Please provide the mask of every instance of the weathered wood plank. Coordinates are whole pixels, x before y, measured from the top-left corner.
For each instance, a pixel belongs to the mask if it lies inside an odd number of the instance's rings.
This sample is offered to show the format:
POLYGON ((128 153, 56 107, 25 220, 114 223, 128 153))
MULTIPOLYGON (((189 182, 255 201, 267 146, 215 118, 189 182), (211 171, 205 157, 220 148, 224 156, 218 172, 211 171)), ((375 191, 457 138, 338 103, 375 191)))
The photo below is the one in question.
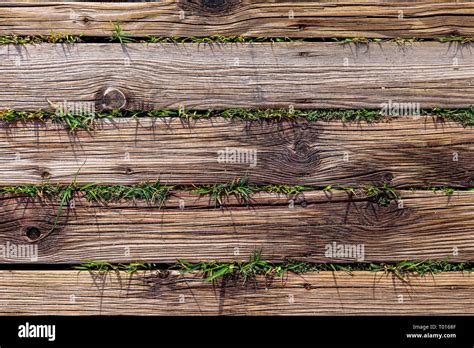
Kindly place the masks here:
POLYGON ((164 207, 150 206, 143 202, 112 204, 105 206, 84 202, 80 197, 75 199, 75 207, 64 211, 57 227, 52 226, 58 210, 57 204, 40 204, 32 199, 3 197, 0 201, 0 246, 27 246, 22 257, 3 253, 0 263, 80 263, 90 259, 112 262, 143 261, 173 263, 178 259, 197 261, 203 260, 212 261, 248 260, 255 251, 261 249, 263 258, 272 261, 291 259, 319 262, 392 262, 404 260, 448 259, 452 261, 474 261, 474 238, 472 232, 474 228, 474 191, 457 192, 449 197, 440 192, 420 191, 401 191, 401 201, 385 208, 357 197, 350 199, 347 193, 339 191, 327 192, 315 191, 302 193, 291 202, 287 197, 266 193, 257 194, 248 206, 232 198, 223 210, 214 206, 207 196, 199 197, 193 194, 177 193, 167 201, 164 207), (352 254, 338 255, 329 253, 334 244, 359 247, 352 254), (39 235, 31 237, 31 228, 36 228, 39 235))
POLYGON ((400 46, 394 43, 373 44, 368 47, 321 42, 317 43, 294 42, 277 44, 266 43, 254 44, 132 44, 126 45, 110 44, 0 46, 0 108, 26 110, 50 108, 50 102, 56 103, 65 100, 72 102, 94 102, 98 108, 158 109, 165 108, 225 109, 231 107, 260 108, 287 107, 304 108, 378 108, 389 101, 407 103, 419 103, 421 107, 470 107, 474 98, 474 57, 471 48, 432 42, 425 42, 410 46, 400 46))
POLYGON ((218 118, 186 121, 178 118, 152 119, 106 119, 97 123, 95 131, 78 130, 74 135, 60 125, 49 123, 19 123, 11 125, 4 123, 0 126, 0 181, 2 185, 40 183, 46 180, 53 182, 70 183, 76 178, 79 183, 95 182, 129 184, 159 179, 168 185, 193 184, 208 184, 230 182, 238 177, 247 179, 250 184, 285 184, 318 186, 343 185, 354 187, 387 182, 397 187, 418 187, 431 185, 461 187, 474 187, 474 131, 455 123, 438 121, 430 117, 424 118, 408 117, 380 123, 309 122, 304 120, 277 122, 248 122, 218 118), (232 151, 238 151, 242 156, 232 158, 232 151), (226 159, 222 153, 229 153, 226 159))
POLYGON ((393 276, 380 273, 356 272, 352 275, 340 272, 309 273, 300 275, 290 274, 282 280, 276 279, 269 283, 262 279, 245 285, 232 281, 212 283, 204 282, 198 276, 173 273, 163 276, 152 272, 129 274, 92 274, 74 271, 0 271, 0 315, 238 315, 429 315, 472 315, 474 311, 474 275, 467 273, 444 273, 422 277, 411 276, 408 282, 404 282, 393 276))
POLYGON ((0 2, 0 35, 13 33, 22 34, 47 35, 52 30, 94 36, 109 36, 112 29, 111 22, 120 22, 125 31, 136 36, 156 35, 161 36, 208 36, 216 34, 229 35, 284 37, 410 37, 428 38, 435 36, 461 35, 474 36, 474 3, 466 1, 386 1, 382 2, 364 1, 274 1, 241 0, 220 2, 168 0, 148 3, 101 3, 87 2, 73 3, 36 1, 25 3, 0 2))

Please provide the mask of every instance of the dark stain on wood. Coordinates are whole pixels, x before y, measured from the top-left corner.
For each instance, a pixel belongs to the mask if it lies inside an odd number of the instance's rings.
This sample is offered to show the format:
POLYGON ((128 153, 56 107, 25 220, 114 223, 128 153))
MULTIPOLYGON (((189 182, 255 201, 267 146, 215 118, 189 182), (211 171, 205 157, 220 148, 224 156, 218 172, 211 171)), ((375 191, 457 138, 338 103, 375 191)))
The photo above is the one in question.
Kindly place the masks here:
POLYGON ((238 9, 242 2, 241 0, 182 0, 178 2, 178 7, 186 11, 191 11, 191 15, 205 16, 220 15, 226 16, 231 14, 237 9, 238 9))

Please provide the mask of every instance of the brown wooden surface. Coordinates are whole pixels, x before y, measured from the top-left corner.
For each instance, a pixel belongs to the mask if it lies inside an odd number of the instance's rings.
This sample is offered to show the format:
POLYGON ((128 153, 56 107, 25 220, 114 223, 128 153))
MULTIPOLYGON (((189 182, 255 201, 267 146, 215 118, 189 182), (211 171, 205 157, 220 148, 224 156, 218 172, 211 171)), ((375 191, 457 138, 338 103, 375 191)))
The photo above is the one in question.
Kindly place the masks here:
POLYGON ((1 263, 79 263, 89 260, 116 262, 142 261, 172 263, 179 259, 194 261, 214 261, 247 260, 257 250, 262 249, 262 259, 277 261, 292 259, 319 262, 340 262, 422 260, 432 259, 456 261, 474 261, 473 214, 474 192, 457 192, 449 197, 441 192, 400 191, 403 208, 394 202, 386 208, 357 197, 349 199, 348 194, 340 191, 326 192, 307 192, 293 199, 294 207, 288 197, 265 193, 254 196, 249 206, 232 199, 221 209, 209 201, 209 197, 176 192, 162 208, 141 202, 125 202, 103 206, 86 202, 76 197, 73 209, 65 209, 57 227, 51 231, 58 209, 53 203, 39 204, 27 198, 3 198, 0 202, 0 245, 37 245, 38 259, 32 262, 31 258, 1 258, 1 263), (343 258, 326 256, 326 245, 333 244, 363 245, 365 256, 358 260, 355 256, 343 258), (28 239, 26 231, 31 227, 38 228, 41 234, 38 240, 28 239), (180 199, 185 206, 179 209, 180 199))
POLYGON ((394 43, 388 43, 356 46, 337 43, 292 43, 223 44, 101 44, 0 46, 0 105, 2 109, 32 110, 49 108, 54 104, 66 100, 70 102, 95 102, 98 108, 158 109, 169 108, 223 109, 234 107, 257 108, 287 107, 302 108, 380 108, 384 102, 419 103, 422 108, 439 107, 470 107, 474 98, 474 59, 471 47, 430 42, 401 46, 394 43))
POLYGON ((474 311, 474 275, 467 273, 445 273, 420 277, 411 276, 408 282, 404 282, 393 276, 380 273, 356 272, 351 275, 341 272, 308 273, 301 275, 290 274, 282 280, 276 279, 269 283, 262 279, 244 285, 230 281, 225 284, 203 282, 199 276, 172 274, 160 276, 153 272, 129 274, 102 274, 73 271, 0 271, 0 315, 377 315, 472 315, 474 311))
POLYGON ((354 1, 328 1, 324 2, 310 1, 264 1, 244 0, 226 1, 224 6, 205 6, 213 2, 168 0, 151 3, 102 3, 82 2, 78 3, 34 1, 27 3, 0 2, 0 35, 13 33, 22 34, 48 35, 52 30, 77 34, 82 33, 95 36, 110 36, 113 26, 110 22, 120 22, 125 31, 136 36, 155 35, 160 36, 209 36, 215 34, 278 37, 411 37, 427 38, 437 36, 459 35, 474 36, 474 3, 466 1, 389 1, 379 2, 358 0, 354 1))
POLYGON ((44 181, 70 183, 76 178, 79 183, 95 182, 129 184, 159 179, 165 184, 208 184, 229 182, 239 177, 247 179, 250 184, 289 184, 323 186, 330 185, 363 186, 371 184, 389 183, 394 186, 415 187, 435 185, 441 186, 474 187, 474 133, 472 127, 464 128, 457 123, 440 121, 431 117, 415 118, 411 117, 378 123, 354 122, 310 122, 303 120, 292 122, 248 122, 215 118, 209 120, 155 119, 148 118, 103 120, 97 123, 95 131, 78 130, 74 135, 60 125, 49 123, 31 123, 3 124, 0 128, 0 181, 2 185, 40 183, 44 181), (257 162, 232 163, 219 161, 219 152, 227 149, 256 150, 257 162))

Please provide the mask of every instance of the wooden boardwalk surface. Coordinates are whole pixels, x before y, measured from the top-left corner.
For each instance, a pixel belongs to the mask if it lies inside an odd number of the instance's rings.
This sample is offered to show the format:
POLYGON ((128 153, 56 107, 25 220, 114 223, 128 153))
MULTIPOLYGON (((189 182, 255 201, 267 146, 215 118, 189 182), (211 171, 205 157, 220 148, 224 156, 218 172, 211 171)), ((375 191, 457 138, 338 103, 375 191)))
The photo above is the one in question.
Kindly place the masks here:
POLYGON ((389 103, 401 103, 409 114, 375 123, 299 119, 246 120, 215 117, 207 119, 167 118, 114 118, 97 120, 92 128, 72 131, 53 121, 0 121, 0 187, 18 185, 27 190, 44 183, 130 185, 160 179, 162 184, 176 186, 162 206, 143 201, 89 202, 80 192, 63 201, 17 194, 0 194, 0 315, 473 315, 474 274, 445 268, 443 273, 415 276, 413 271, 404 281, 393 274, 327 272, 284 275, 283 279, 259 279, 244 284, 224 276, 210 284, 197 274, 162 271, 103 273, 70 270, 72 266, 91 260, 111 263, 154 262, 161 270, 180 259, 192 262, 244 262, 260 249, 262 259, 278 264, 291 260, 332 264, 383 263, 429 260, 467 263, 466 270, 474 261, 474 135, 472 127, 438 116, 444 108, 463 109, 466 123, 473 123, 474 77, 474 2, 426 0, 414 1, 255 1, 251 0, 207 1, 166 0, 157 2, 0 2, 0 111, 54 111, 60 102, 93 105, 96 112, 115 109, 134 111, 165 109, 181 110, 268 109, 362 109, 380 110, 389 103), (208 196, 188 192, 198 185, 223 184, 241 178, 249 185, 303 185, 311 188, 295 196, 264 192, 254 194, 248 202, 231 195, 221 207, 208 196), (55 35, 83 33, 85 42, 68 44, 6 44, 25 35, 55 35), (395 189, 399 196, 384 207, 365 195, 350 196, 348 189, 395 189), (362 254, 333 257, 325 252, 328 245, 355 246, 362 254), (224 43, 178 43, 181 36, 193 40, 217 34, 224 43), (244 160, 220 159, 220 152, 229 150, 253 153, 244 160), (108 42, 114 27, 123 29, 121 39, 133 38, 133 43, 108 42), (254 42, 232 43, 225 36, 262 37, 254 42), (37 250, 36 258, 9 253, 13 250, 37 250), (150 37, 167 36, 169 43, 145 43, 150 37), (420 109, 437 109, 421 117, 416 112, 420 109))
POLYGON ((385 38, 408 37, 428 38, 453 35, 474 36, 474 4, 469 1, 439 1, 433 0, 411 1, 391 1, 376 2, 367 0, 347 1, 271 1, 237 0, 221 2, 199 1, 185 1, 168 0, 159 2, 143 3, 55 2, 37 1, 21 3, 6 1, 0 2, 0 34, 22 34, 49 35, 51 30, 91 36, 110 36, 114 22, 120 22, 127 33, 136 36, 208 36, 216 34, 227 35, 240 35, 262 37, 381 37, 385 38))
MULTIPOLYGON (((53 225, 59 208, 55 203, 34 201, 28 198, 0 198, 0 244, 29 245, 37 247, 38 258, 34 263, 81 263, 91 259, 109 262, 132 262, 137 260, 164 263, 174 263, 179 259, 191 261, 247 261, 256 250, 261 250, 263 259, 280 262, 290 259, 314 262, 394 262, 406 260, 431 260, 468 261, 474 259, 473 218, 474 192, 458 192, 448 197, 443 192, 401 191, 399 201, 384 207, 362 198, 350 198, 346 192, 337 191, 325 192, 303 192, 292 200, 283 195, 265 193, 257 194, 246 205, 232 196, 221 209, 207 196, 179 193, 167 200, 161 208, 141 202, 121 202, 104 206, 78 198, 74 200, 75 207, 64 212, 57 227, 53 225), (327 246, 340 245, 364 246, 363 252, 343 257, 328 257, 327 246), (40 236, 34 239, 28 238, 27 231, 37 227, 40 236)), ((31 263, 31 258, 9 258, 0 261, 4 263, 31 263)))
POLYGON ((470 107, 474 98, 474 58, 472 50, 463 45, 428 42, 404 45, 393 43, 381 43, 369 45, 346 45, 339 43, 315 42, 294 42, 288 43, 210 44, 100 44, 56 45, 46 44, 17 47, 12 45, 0 46, 0 104, 6 109, 25 110, 50 109, 51 103, 70 102, 94 102, 97 108, 123 108, 135 110, 185 107, 193 109, 262 108, 366 108, 381 109, 382 104, 392 102, 418 104, 422 108, 440 107, 449 108, 470 107))
POLYGON ((282 184, 324 186, 330 185, 365 186, 376 183, 387 183, 400 187, 444 186, 457 187, 471 187, 474 182, 474 133, 471 127, 464 128, 459 124, 430 117, 406 117, 388 122, 367 123, 363 122, 313 122, 301 120, 279 122, 227 120, 220 118, 187 121, 175 118, 155 119, 107 119, 97 122, 94 131, 78 130, 74 135, 62 126, 50 123, 4 125, 0 130, 0 180, 3 185, 40 184, 46 180, 69 184, 76 178, 79 183, 98 182, 112 184, 131 184, 160 179, 163 183, 171 185, 212 184, 218 182, 229 182, 237 178, 244 178, 251 184, 282 184), (221 156, 232 151, 245 152, 245 157, 234 158, 221 156))
POLYGON ((204 282, 200 277, 191 275, 182 276, 176 273, 165 275, 138 272, 132 275, 125 273, 96 274, 74 271, 0 271, 0 315, 211 315, 411 315, 470 315, 474 310, 472 291, 474 284, 474 275, 466 273, 452 273, 421 277, 411 277, 408 283, 382 273, 358 272, 351 274, 340 272, 309 273, 301 275, 290 274, 282 280, 278 278, 269 283, 262 279, 244 285, 240 282, 214 283, 204 282))

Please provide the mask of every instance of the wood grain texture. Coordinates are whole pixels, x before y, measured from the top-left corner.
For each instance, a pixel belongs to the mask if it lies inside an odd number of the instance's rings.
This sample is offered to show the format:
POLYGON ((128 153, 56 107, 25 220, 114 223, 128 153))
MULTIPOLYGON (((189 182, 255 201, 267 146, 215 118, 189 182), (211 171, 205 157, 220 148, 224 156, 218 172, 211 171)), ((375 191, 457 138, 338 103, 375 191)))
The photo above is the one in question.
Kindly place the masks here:
POLYGON ((474 275, 467 273, 444 273, 422 277, 411 276, 408 282, 404 282, 393 276, 380 273, 356 272, 352 275, 340 272, 309 273, 300 275, 290 274, 282 280, 278 279, 268 282, 262 279, 245 284, 233 281, 209 283, 194 275, 181 275, 174 273, 164 276, 151 272, 139 272, 132 275, 123 273, 98 274, 73 271, 0 271, 0 315, 203 315, 405 315, 474 315, 474 275), (403 303, 398 302, 403 295, 403 303))
POLYGON ((49 109, 52 104, 66 100, 70 102, 94 102, 98 108, 156 109, 167 108, 222 109, 235 107, 256 108, 372 108, 379 109, 384 102, 419 103, 422 108, 439 107, 470 107, 474 98, 474 56, 470 47, 428 42, 405 46, 389 43, 356 46, 322 42, 316 43, 295 42, 291 43, 223 44, 132 44, 126 45, 112 44, 0 46, 0 107, 21 110, 49 109))
POLYGON ((399 187, 443 186, 474 187, 474 133, 472 127, 464 128, 457 123, 440 121, 429 117, 408 117, 380 123, 309 122, 304 120, 277 122, 249 122, 217 118, 188 121, 176 118, 154 119, 105 119, 97 123, 95 131, 80 130, 73 134, 59 125, 50 123, 0 124, 0 181, 2 185, 38 184, 46 180, 53 182, 70 183, 76 178, 79 183, 99 182, 103 183, 130 184, 161 179, 162 183, 173 185, 209 184, 229 182, 237 178, 246 178, 250 184, 286 184, 319 186, 344 185, 353 187, 386 183, 399 187), (256 157, 242 156, 239 162, 229 156, 234 149, 243 152, 254 151, 256 157), (220 157, 227 147, 229 155, 227 159, 220 157))
POLYGON ((208 197, 176 192, 162 208, 141 202, 122 202, 105 206, 85 202, 80 196, 74 199, 74 208, 65 209, 57 227, 53 225, 59 207, 52 202, 40 202, 20 197, 2 197, 0 204, 0 246, 29 246, 30 255, 26 250, 21 258, 2 253, 0 263, 81 263, 87 260, 118 262, 145 261, 151 262, 174 263, 178 259, 193 261, 227 261, 238 260, 247 261, 256 250, 262 250, 262 258, 275 262, 291 259, 318 262, 392 262, 404 260, 423 260, 432 259, 456 261, 474 261, 474 191, 457 192, 449 197, 440 192, 414 191, 401 191, 402 206, 393 201, 387 208, 358 197, 349 198, 347 193, 339 191, 328 192, 316 191, 293 197, 294 206, 288 197, 265 193, 257 194, 247 206, 233 197, 226 203, 224 208, 215 207, 208 197), (364 250, 341 256, 325 253, 334 242, 338 245, 363 245, 364 250), (37 228, 41 234, 37 239, 31 239, 26 235, 29 228, 37 228), (179 208, 181 199, 185 208, 179 208), (36 251, 37 259, 31 257, 36 251))
POLYGON ((271 1, 237 0, 216 2, 204 1, 184 1, 166 0, 152 3, 132 3, 54 2, 36 1, 24 3, 0 2, 0 35, 13 33, 22 34, 47 35, 53 30, 77 34, 81 33, 92 36, 110 36, 112 29, 111 22, 120 22, 125 31, 136 36, 154 35, 159 36, 209 36, 214 34, 277 37, 411 37, 427 38, 437 36, 459 35, 474 36, 474 3, 466 1, 389 1, 379 2, 359 0, 355 1, 271 1))

